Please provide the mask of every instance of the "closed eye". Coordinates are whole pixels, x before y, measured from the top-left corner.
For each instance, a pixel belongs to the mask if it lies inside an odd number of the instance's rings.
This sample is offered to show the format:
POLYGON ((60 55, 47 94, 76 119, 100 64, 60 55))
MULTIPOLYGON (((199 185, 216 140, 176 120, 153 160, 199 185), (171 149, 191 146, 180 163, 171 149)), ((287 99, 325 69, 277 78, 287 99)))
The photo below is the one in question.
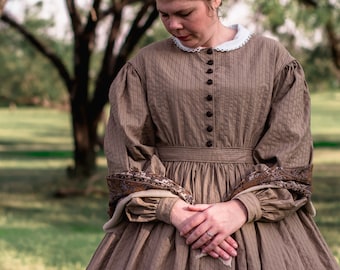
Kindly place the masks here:
POLYGON ((179 13, 178 16, 182 17, 186 17, 190 15, 192 12, 192 11, 188 12, 179 13))
POLYGON ((166 18, 170 16, 166 13, 160 12, 161 17, 162 17, 166 18))
MULTIPOLYGON (((179 11, 173 14, 176 16, 181 17, 185 18, 183 17, 187 17, 194 11, 192 10, 181 10, 183 11, 179 11)), ((166 18, 170 17, 168 16, 170 15, 164 12, 160 11, 159 12, 161 16, 161 17, 166 18)))

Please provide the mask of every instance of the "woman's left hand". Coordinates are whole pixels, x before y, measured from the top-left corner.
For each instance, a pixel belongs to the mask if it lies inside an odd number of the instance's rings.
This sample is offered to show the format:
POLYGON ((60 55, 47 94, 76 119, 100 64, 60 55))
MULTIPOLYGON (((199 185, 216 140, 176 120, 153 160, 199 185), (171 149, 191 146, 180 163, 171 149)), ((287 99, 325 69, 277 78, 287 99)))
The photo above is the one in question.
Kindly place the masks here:
POLYGON ((189 206, 187 210, 196 211, 196 214, 190 218, 180 230, 181 235, 185 237, 187 245, 192 245, 193 249, 201 248, 203 252, 208 254, 224 246, 224 241, 245 224, 247 217, 247 212, 243 204, 239 201, 235 200, 231 200, 231 201, 213 204, 201 204, 189 206))

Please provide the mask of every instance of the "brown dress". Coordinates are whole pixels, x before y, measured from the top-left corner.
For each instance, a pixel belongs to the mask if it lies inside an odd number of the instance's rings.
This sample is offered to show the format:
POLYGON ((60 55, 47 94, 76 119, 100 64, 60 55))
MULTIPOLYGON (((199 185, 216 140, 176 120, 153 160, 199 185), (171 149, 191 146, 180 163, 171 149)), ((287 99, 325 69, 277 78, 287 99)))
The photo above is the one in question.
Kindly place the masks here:
POLYGON ((109 174, 126 171, 132 168, 168 177, 192 193, 195 203, 214 203, 234 199, 241 200, 248 212, 248 222, 232 236, 239 243, 238 254, 233 260, 230 269, 220 260, 209 256, 199 257, 200 251, 191 249, 171 224, 169 215, 172 205, 180 198, 155 196, 151 197, 132 198, 126 205, 122 220, 107 230, 106 234, 89 263, 88 269, 147 270, 223 269, 256 270, 327 270, 340 269, 314 222, 308 190, 304 184, 303 170, 312 164, 312 144, 310 130, 310 100, 302 69, 298 62, 276 41, 253 34, 240 45, 230 50, 204 49, 188 52, 177 46, 171 38, 151 45, 143 49, 122 68, 112 85, 110 93, 111 112, 105 139, 105 149, 108 161, 109 174), (234 193, 241 181, 255 173, 265 174, 268 181, 241 187, 240 192, 234 193), (288 172, 291 179, 287 182, 280 172, 288 172))

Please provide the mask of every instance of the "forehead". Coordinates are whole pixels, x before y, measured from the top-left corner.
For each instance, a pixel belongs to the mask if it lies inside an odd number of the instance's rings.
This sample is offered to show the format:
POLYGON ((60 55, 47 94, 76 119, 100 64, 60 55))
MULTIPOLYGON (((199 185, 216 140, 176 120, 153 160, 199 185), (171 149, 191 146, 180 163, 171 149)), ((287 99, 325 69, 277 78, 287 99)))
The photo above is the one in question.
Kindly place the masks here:
POLYGON ((207 1, 203 0, 156 0, 157 8, 159 11, 164 12, 175 12, 179 10, 196 7, 199 7, 207 1))

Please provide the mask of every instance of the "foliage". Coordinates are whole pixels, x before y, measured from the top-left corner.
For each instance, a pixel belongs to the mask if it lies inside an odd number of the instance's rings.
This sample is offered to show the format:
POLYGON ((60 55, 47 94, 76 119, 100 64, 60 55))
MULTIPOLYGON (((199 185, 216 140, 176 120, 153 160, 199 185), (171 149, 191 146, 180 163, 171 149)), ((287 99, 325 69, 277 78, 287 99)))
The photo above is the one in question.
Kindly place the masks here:
MULTIPOLYGON (((51 103, 63 103, 67 102, 67 97, 65 88, 56 71, 47 60, 43 57, 35 50, 20 36, 9 27, 4 27, 0 36, 0 61, 2 65, 0 76, 1 85, 0 96, 0 104, 5 105, 11 104, 26 105, 47 105, 51 103)), ((57 41, 54 42, 50 41, 50 46, 61 52, 64 52, 63 56, 67 59, 70 51, 69 46, 57 41)))
POLYGON ((340 85, 340 69, 339 65, 340 57, 340 49, 339 45, 340 39, 340 24, 336 23, 340 20, 340 12, 339 5, 336 1, 322 0, 315 1, 311 0, 261 0, 257 1, 247 0, 252 5, 257 23, 278 36, 280 41, 297 57, 304 67, 307 80, 310 84, 312 90, 315 91, 322 89, 339 89, 340 85), (305 45, 300 46, 301 42, 305 45))

